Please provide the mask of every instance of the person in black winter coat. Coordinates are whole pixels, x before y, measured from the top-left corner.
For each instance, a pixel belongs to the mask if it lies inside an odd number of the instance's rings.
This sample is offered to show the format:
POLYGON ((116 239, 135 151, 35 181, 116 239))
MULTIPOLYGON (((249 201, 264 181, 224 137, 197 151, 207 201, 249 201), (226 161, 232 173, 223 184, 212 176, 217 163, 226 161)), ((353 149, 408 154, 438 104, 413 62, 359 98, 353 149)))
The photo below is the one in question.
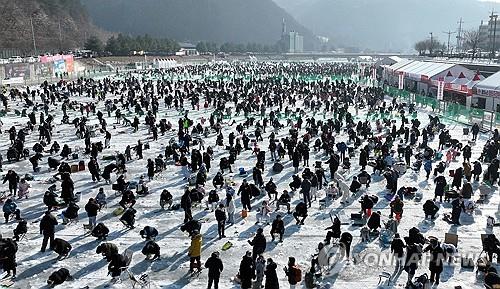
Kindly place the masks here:
POLYGON ((484 239, 483 243, 483 247, 488 257, 488 259, 491 263, 493 260, 493 255, 496 254, 497 256, 497 264, 499 259, 500 253, 500 242, 496 237, 494 234, 490 234, 484 239))
POLYGON ((459 198, 454 199, 451 204, 452 206, 451 218, 451 222, 456 225, 460 225, 460 221, 459 221, 462 210, 464 206, 463 204, 463 200, 461 197, 457 197, 459 198))
POLYGON ((68 204, 75 199, 74 192, 74 184, 71 178, 69 173, 65 173, 61 174, 61 176, 62 180, 61 185, 61 197, 66 205, 67 204, 68 204))
POLYGON ((301 188, 300 192, 303 196, 303 199, 304 203, 308 204, 309 207, 311 207, 311 189, 312 185, 310 180, 308 179, 303 179, 303 180, 301 184, 301 188))
POLYGON ((491 266, 492 267, 489 267, 487 272, 484 278, 484 283, 485 287, 488 288, 498 288, 500 285, 500 278, 498 275, 498 273, 495 267, 491 266), (488 287, 485 286, 490 286, 488 287))
POLYGON ((59 254, 58 259, 60 260, 67 257, 69 254, 72 248, 71 244, 68 242, 64 240, 59 238, 55 238, 53 244, 53 251, 58 254, 59 254))
POLYGON ((470 162, 470 160, 472 152, 471 147, 467 144, 462 148, 462 152, 464 160, 465 161, 470 162))
POLYGON ((477 135, 479 134, 480 128, 478 124, 476 122, 472 127, 471 132, 472 130, 472 134, 473 136, 472 141, 476 141, 477 139, 477 135))
POLYGON ((256 186, 261 187, 265 186, 264 185, 262 174, 262 172, 259 168, 255 167, 254 166, 252 173, 252 177, 254 182, 256 186))
POLYGON ((277 264, 270 258, 268 258, 266 267, 265 272, 264 271, 266 277, 264 289, 278 289, 279 287, 279 281, 277 275, 276 268, 277 270, 277 264))
POLYGON ((135 205, 136 201, 136 198, 134 194, 131 190, 125 190, 122 195, 122 197, 119 203, 120 206, 124 209, 131 208, 135 205))
POLYGON ((154 178, 155 172, 155 164, 153 160, 149 159, 147 161, 147 173, 149 180, 152 180, 154 178))
POLYGON ((222 273, 223 269, 224 269, 222 260, 219 257, 219 253, 217 252, 213 252, 209 258, 207 260, 204 267, 208 268, 208 284, 207 289, 211 289, 213 283, 214 289, 218 289, 218 285, 221 273, 222 273))
POLYGON ((269 199, 272 200, 272 195, 274 195, 274 199, 277 200, 278 196, 277 186, 276 185, 273 181, 273 178, 270 178, 269 182, 265 184, 265 189, 268 194, 269 199))
POLYGON ((111 243, 101 243, 96 249, 96 253, 99 254, 100 254, 105 257, 108 262, 110 262, 112 258, 113 255, 118 254, 118 248, 115 244, 111 243))
POLYGON ((165 189, 164 189, 161 194, 160 197, 160 205, 162 209, 165 209, 165 206, 168 205, 168 208, 169 210, 172 205, 173 199, 173 197, 169 191, 165 189))
POLYGON ((127 260, 126 256, 117 253, 112 256, 111 255, 111 260, 109 264, 108 265, 108 270, 112 277, 115 278, 120 276, 124 269, 127 265, 127 260))
MULTIPOLYGON (((91 158, 91 159, 88 164, 88 169, 92 177, 92 179, 95 183, 95 181, 100 181, 100 177, 99 172, 100 171, 98 162, 97 161, 95 158, 91 158)), ((109 180, 109 177, 108 178, 109 180)))
MULTIPOLYGON (((103 179, 108 183, 110 182, 111 177, 111 173, 117 170, 118 168, 118 167, 115 163, 111 163, 105 166, 103 171, 102 174, 103 179)), ((90 162, 89 164, 89 171, 90 169, 90 162)))
POLYGON ((287 207, 287 213, 290 214, 290 203, 291 199, 289 193, 288 195, 288 191, 284 190, 282 194, 279 198, 276 203, 276 211, 278 211, 280 207, 281 206, 283 205, 287 207))
POLYGON ((181 198, 181 203, 180 205, 181 207, 184 211, 184 223, 186 223, 191 220, 193 219, 191 209, 192 205, 192 201, 190 196, 190 192, 188 188, 186 188, 182 197, 181 198))
POLYGON ((272 223, 271 229, 270 233, 272 237, 272 239, 273 243, 275 239, 275 235, 273 234, 278 234, 280 238, 279 237, 279 242, 283 242, 283 237, 285 230, 284 222, 283 221, 281 217, 282 216, 278 214, 275 219, 272 223))
POLYGON ((360 201, 361 207, 362 212, 367 216, 371 216, 371 211, 374 205, 374 198, 368 195, 364 195, 361 199, 360 201))
POLYGON ((416 271, 418 268, 418 264, 421 258, 422 254, 422 248, 420 244, 407 244, 406 253, 406 257, 405 262, 404 269, 408 274, 407 285, 407 289, 412 283, 412 281, 416 271))
POLYGON ((140 231, 140 235, 142 239, 143 238, 147 240, 153 240, 158 236, 158 232, 156 228, 150 226, 146 226, 140 231))
POLYGON ((102 223, 99 223, 92 229, 91 234, 92 236, 97 238, 99 240, 105 240, 107 237, 109 233, 109 229, 102 223))
POLYGON ((330 180, 333 180, 335 174, 338 169, 339 165, 339 156, 335 154, 336 155, 332 155, 328 161, 327 160, 326 164, 329 164, 330 176, 330 180))
POLYGON ((430 244, 422 252, 431 252, 431 258, 429 264, 429 269, 431 273, 429 282, 433 284, 435 279, 435 285, 438 285, 440 280, 440 275, 443 270, 443 263, 445 259, 445 254, 437 239, 431 239, 430 244))
POLYGON ((27 222, 25 219, 21 219, 18 223, 16 227, 13 231, 13 235, 15 236, 13 238, 17 243, 20 239, 21 235, 23 235, 27 233, 27 222))
POLYGON ((74 201, 71 201, 66 209, 62 214, 63 220, 63 224, 66 224, 72 220, 74 220, 78 218, 78 212, 80 208, 74 201))
POLYGON ((442 198, 445 193, 445 188, 447 184, 446 179, 444 176, 440 175, 434 179, 435 187, 434 197, 434 201, 436 201, 439 196, 439 201, 442 202, 442 198))
POLYGON ((254 261, 251 256, 252 256, 252 252, 249 251, 248 250, 240 263, 239 272, 239 276, 241 283, 241 288, 244 289, 250 289, 252 286, 252 281, 255 277, 255 268, 254 261))
POLYGON ((227 217, 224 208, 224 204, 221 203, 217 209, 215 211, 215 218, 217 222, 219 239, 225 238, 226 237, 224 233, 225 233, 225 225, 227 217))
POLYGON ((298 172, 298 168, 300 164, 300 153, 297 149, 293 152, 292 161, 292 165, 294 168, 294 172, 296 173, 298 172))
POLYGON ((324 230, 329 230, 324 241, 325 241, 325 245, 329 245, 331 241, 331 239, 339 239, 341 235, 341 224, 340 220, 337 216, 333 219, 333 223, 332 226, 329 227, 324 230))
POLYGON ((245 179, 243 182, 240 187, 237 194, 240 195, 241 193, 241 202, 243 209, 250 211, 251 211, 251 190, 250 186, 245 179))
POLYGON ((258 228, 256 234, 252 240, 248 240, 248 243, 253 247, 252 254, 252 259, 254 262, 257 256, 258 255, 264 253, 264 252, 266 248, 266 240, 264 235, 263 234, 263 230, 262 228, 258 228))
POLYGON ((482 167, 480 162, 479 161, 475 161, 473 165, 472 173, 474 181, 479 181, 480 177, 480 176, 482 173, 482 167))
POLYGON ((292 181, 289 185, 290 189, 291 187, 292 192, 294 192, 301 187, 302 181, 300 177, 296 175, 293 175, 292 177, 292 181))
POLYGON ((98 212, 100 209, 100 207, 96 200, 94 198, 90 198, 88 202, 85 206, 85 210, 89 219, 89 226, 90 228, 94 228, 96 224, 96 219, 98 212))
POLYGON ((396 233, 391 243, 391 251, 396 259, 396 269, 398 269, 403 266, 403 263, 402 263, 404 255, 404 249, 406 246, 404 242, 400 237, 401 236, 397 233, 396 233))
POLYGON ((365 170, 366 167, 368 163, 368 153, 365 149, 361 149, 360 151, 359 158, 359 164, 361 168, 362 171, 365 170))
POLYGON ((69 272, 69 270, 65 268, 61 268, 50 275, 47 281, 48 286, 52 287, 63 284, 66 281, 70 281, 73 279, 69 272))
POLYGON ((212 181, 213 185, 216 188, 214 189, 218 189, 219 186, 221 190, 224 185, 224 180, 223 176, 221 172, 217 172, 216 177, 215 175, 212 181))
POLYGON ((52 250, 54 241, 55 227, 58 223, 55 217, 48 211, 47 211, 40 221, 40 234, 43 234, 43 239, 42 243, 41 252, 45 252, 47 244, 50 238, 50 242, 49 246, 52 250))
POLYGON ((342 250, 342 256, 347 258, 348 260, 350 257, 350 249, 352 241, 352 234, 351 234, 348 232, 344 232, 343 234, 342 232, 339 242, 340 246, 342 250))
POLYGON ((20 179, 18 175, 15 171, 11 170, 10 169, 4 177, 3 181, 4 185, 7 181, 8 183, 8 185, 10 194, 15 196, 15 195, 17 192, 18 182, 19 184, 20 179))
POLYGON ((381 227, 381 217, 380 212, 373 212, 368 220, 367 224, 368 228, 372 230, 372 231, 376 231, 377 229, 381 227))
POLYGON ((144 246, 141 252, 145 255, 147 260, 155 261, 156 260, 160 259, 160 246, 154 241, 153 240, 149 240, 144 246), (153 258, 150 258, 151 255, 153 255, 153 258))
POLYGON ((308 216, 307 207, 306 203, 301 201, 297 205, 294 213, 293 214, 294 219, 295 217, 296 223, 297 225, 301 224, 303 225, 305 220, 307 217, 308 216), (303 220, 299 220, 299 217, 303 218, 301 219, 303 220))
POLYGON ((135 219, 136 210, 132 208, 127 208, 124 212, 120 219, 120 220, 127 228, 134 229, 135 219))
POLYGON ((451 187, 456 187, 458 191, 460 189, 462 185, 462 181, 464 176, 463 169, 464 168, 458 167, 454 172, 453 179, 451 187))
POLYGON ((16 270, 17 266, 16 259, 16 254, 18 250, 17 243, 13 239, 7 238, 0 238, 0 265, 2 265, 3 271, 7 273, 6 278, 12 276, 14 279, 16 276, 16 270))
POLYGON ((361 187, 361 185, 359 181, 358 181, 356 176, 354 177, 353 177, 352 181, 349 187, 349 191, 352 193, 357 193, 361 187))
POLYGON ((439 210, 439 208, 435 203, 435 202, 431 200, 428 200, 424 203, 423 208, 426 220, 427 218, 434 219, 436 214, 439 210))

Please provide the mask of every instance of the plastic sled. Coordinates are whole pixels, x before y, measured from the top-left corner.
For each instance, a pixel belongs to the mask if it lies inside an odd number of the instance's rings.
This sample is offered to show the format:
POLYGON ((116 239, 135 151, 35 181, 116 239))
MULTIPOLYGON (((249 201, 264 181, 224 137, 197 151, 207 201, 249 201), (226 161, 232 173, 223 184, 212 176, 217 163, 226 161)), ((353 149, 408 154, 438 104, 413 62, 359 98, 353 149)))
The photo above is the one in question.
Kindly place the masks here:
POLYGON ((222 246, 222 250, 225 251, 231 248, 233 245, 230 241, 228 241, 222 246))
POLYGON ((120 208, 116 208, 113 212, 114 217, 115 216, 119 216, 119 215, 123 214, 124 210, 122 207, 118 207, 120 208))

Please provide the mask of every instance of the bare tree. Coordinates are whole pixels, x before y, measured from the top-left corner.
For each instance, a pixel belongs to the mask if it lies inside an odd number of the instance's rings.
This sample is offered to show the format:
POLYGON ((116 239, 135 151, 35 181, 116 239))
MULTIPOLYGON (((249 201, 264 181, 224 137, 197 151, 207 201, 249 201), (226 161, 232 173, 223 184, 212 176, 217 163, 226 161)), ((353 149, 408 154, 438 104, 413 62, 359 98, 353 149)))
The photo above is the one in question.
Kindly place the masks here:
POLYGON ((475 57, 480 43, 480 34, 479 30, 469 30, 464 32, 463 39, 463 44, 466 49, 472 50, 472 59, 473 61, 475 57))
POLYGON ((428 45, 427 45, 426 41, 417 41, 419 42, 415 43, 414 48, 419 54, 421 57, 424 54, 427 49, 428 45))
POLYGON ((418 55, 426 55, 426 51, 428 51, 428 55, 434 56, 437 55, 442 55, 446 48, 446 45, 438 40, 439 39, 433 39, 432 42, 429 38, 425 40, 417 41, 414 45, 414 49, 420 54, 418 55))

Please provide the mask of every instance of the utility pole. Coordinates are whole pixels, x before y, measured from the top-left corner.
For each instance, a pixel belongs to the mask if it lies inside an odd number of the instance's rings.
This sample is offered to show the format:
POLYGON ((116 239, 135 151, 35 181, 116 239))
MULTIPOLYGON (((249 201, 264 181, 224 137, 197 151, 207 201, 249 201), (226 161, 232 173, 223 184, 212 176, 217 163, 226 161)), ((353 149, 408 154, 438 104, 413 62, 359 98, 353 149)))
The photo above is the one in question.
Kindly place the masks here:
POLYGON ((491 52, 490 59, 495 58, 496 56, 496 33, 497 21, 498 15, 494 13, 496 12, 493 9, 489 18, 490 18, 489 26, 490 26, 490 34, 491 52), (492 32, 491 30, 493 30, 493 35, 492 35, 491 31, 492 32), (493 25, 493 29, 491 29, 492 27, 493 25))
POLYGON ((462 30, 462 24, 464 24, 464 23, 461 17, 459 21, 460 22, 456 22, 459 24, 458 30, 457 41, 457 47, 456 51, 458 54, 461 50, 461 46, 462 30))
POLYGON ((450 55, 450 41, 451 35, 457 33, 455 32, 450 31, 446 32, 442 32, 448 35, 447 51, 448 55, 450 55))
POLYGON ((34 56, 36 56, 38 55, 37 50, 35 36, 34 32, 33 19, 33 14, 35 14, 36 13, 32 13, 31 15, 30 13, 30 22, 32 35, 33 47, 34 52, 34 56))
POLYGON ((430 44, 429 53, 432 58, 433 52, 433 32, 430 32, 430 44))

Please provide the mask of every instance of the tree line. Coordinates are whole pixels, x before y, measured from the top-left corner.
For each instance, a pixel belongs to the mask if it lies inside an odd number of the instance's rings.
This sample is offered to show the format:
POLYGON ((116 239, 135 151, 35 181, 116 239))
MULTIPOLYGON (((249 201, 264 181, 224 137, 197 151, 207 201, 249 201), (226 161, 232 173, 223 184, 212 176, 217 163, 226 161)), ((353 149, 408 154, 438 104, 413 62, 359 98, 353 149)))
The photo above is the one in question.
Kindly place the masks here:
POLYGON ((257 43, 246 43, 248 44, 225 42, 227 43, 220 44, 213 42, 198 42, 196 46, 197 51, 201 53, 217 53, 221 52, 228 53, 244 53, 248 52, 257 53, 276 53, 283 52, 279 44, 270 45, 257 43))
POLYGON ((85 43, 85 49, 90 50, 100 55, 103 54, 109 54, 119 56, 124 56, 129 55, 133 51, 143 51, 152 53, 173 54, 179 50, 180 48, 179 44, 174 40, 167 38, 154 38, 148 35, 132 37, 121 34, 115 36, 109 37, 105 45, 97 36, 90 36, 85 43))
MULTIPOLYGON (((111 36, 105 44, 97 36, 92 36, 87 39, 84 46, 86 50, 90 50, 100 55, 111 54, 111 55, 122 56, 130 55, 131 51, 144 51, 150 53, 169 54, 173 54, 180 49, 180 45, 174 40, 166 38, 154 38, 148 35, 133 37, 120 34, 116 36, 111 36)), ((287 51, 280 41, 275 44, 245 43, 247 44, 226 42, 222 44, 214 42, 203 42, 197 42, 196 49, 199 53, 217 53, 221 52, 228 53, 279 53, 287 51)))

